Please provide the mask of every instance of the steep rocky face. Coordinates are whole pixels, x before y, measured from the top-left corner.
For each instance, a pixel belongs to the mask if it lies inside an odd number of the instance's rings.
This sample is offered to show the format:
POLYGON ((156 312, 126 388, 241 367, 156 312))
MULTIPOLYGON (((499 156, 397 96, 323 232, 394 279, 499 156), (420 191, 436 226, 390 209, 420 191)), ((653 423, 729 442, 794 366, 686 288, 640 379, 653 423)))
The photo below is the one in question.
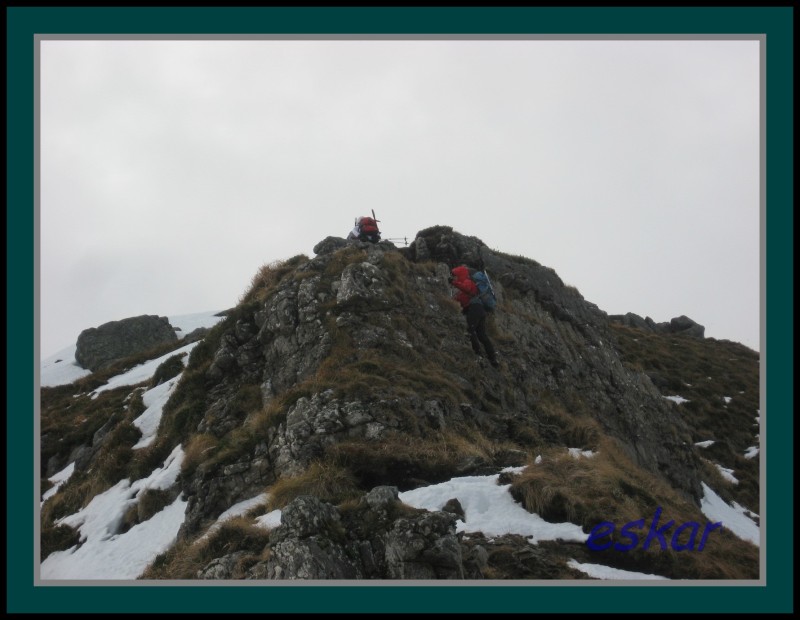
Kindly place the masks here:
POLYGON ((616 438, 634 461, 696 502, 701 495, 697 461, 685 423, 645 375, 622 366, 608 316, 562 281, 553 270, 529 260, 492 251, 478 239, 461 235, 446 226, 421 231, 409 248, 398 249, 389 242, 372 244, 328 238, 316 246, 316 258, 299 260, 274 283, 238 308, 225 324, 205 375, 208 388, 206 407, 196 431, 223 440, 238 429, 254 424, 251 440, 223 463, 200 467, 182 480, 189 503, 182 536, 192 535, 235 501, 249 496, 275 481, 301 474, 314 462, 368 454, 370 466, 350 466, 360 489, 388 483, 403 489, 451 476, 524 463, 531 440, 593 449, 592 433, 576 434, 563 422, 564 414, 616 438), (493 279, 500 303, 490 320, 490 332, 503 362, 496 370, 473 354, 459 306, 450 299, 449 268, 458 264, 485 268, 493 279), (424 441, 435 435, 465 436, 476 431, 501 446, 491 456, 457 455, 443 469, 427 468, 398 454, 381 454, 378 447, 402 435, 424 441), (242 407, 242 393, 255 395, 253 405, 242 407))
POLYGON ((117 321, 113 321, 82 331, 77 340, 76 360, 82 367, 95 371, 105 368, 115 361, 147 350, 157 346, 176 341, 177 337, 167 318, 154 315, 143 315, 117 321))
POLYGON ((586 411, 601 423, 604 430, 621 440, 634 460, 651 471, 663 473, 675 487, 684 490, 697 499, 700 495, 696 461, 691 450, 691 440, 683 423, 645 375, 633 373, 623 367, 608 325, 608 316, 595 305, 583 299, 577 290, 564 284, 553 270, 526 259, 517 259, 489 250, 479 239, 463 237, 444 226, 420 232, 409 250, 412 257, 429 256, 452 265, 463 263, 485 268, 499 284, 500 295, 506 306, 494 316, 497 326, 512 338, 504 352, 520 396, 532 390, 541 394, 548 391, 586 411))

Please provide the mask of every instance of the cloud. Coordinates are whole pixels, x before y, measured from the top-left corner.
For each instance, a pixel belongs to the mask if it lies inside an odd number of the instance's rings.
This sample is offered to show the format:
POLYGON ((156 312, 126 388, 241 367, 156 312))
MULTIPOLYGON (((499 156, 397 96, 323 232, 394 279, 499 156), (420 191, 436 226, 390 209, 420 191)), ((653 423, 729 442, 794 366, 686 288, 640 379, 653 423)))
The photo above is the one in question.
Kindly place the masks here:
POLYGON ((274 41, 46 40, 41 43, 41 286, 42 354, 64 347, 81 329, 147 308, 146 313, 192 312, 233 306, 261 264, 305 252, 328 235, 345 236, 354 218, 375 209, 387 237, 412 237, 420 230, 440 223, 479 237, 494 249, 531 258, 549 266, 607 313, 635 312, 662 321, 684 313, 707 327, 706 335, 740 341, 758 349, 759 54, 758 41, 482 41, 432 40, 274 41), (730 272, 738 275, 732 294, 730 272))

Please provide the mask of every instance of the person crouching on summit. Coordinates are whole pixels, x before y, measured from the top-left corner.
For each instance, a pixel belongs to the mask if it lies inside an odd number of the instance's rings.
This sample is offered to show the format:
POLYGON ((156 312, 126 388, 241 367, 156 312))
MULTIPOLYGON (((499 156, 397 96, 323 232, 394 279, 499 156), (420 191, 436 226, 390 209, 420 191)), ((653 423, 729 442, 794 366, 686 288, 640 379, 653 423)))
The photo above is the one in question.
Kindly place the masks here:
POLYGON ((478 287, 471 278, 467 267, 462 265, 451 269, 450 284, 458 290, 455 294, 455 299, 461 304, 462 312, 466 317, 467 327, 473 350, 477 355, 481 355, 480 343, 484 347, 487 356, 492 366, 499 367, 494 347, 486 332, 486 325, 487 313, 480 299, 478 287))

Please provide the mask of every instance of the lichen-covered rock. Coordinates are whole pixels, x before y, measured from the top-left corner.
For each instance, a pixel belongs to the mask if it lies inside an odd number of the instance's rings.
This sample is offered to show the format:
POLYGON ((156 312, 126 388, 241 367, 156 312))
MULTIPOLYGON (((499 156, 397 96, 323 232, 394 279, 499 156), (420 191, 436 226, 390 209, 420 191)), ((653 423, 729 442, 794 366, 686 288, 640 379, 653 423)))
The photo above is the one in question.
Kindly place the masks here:
POLYGON ((238 551, 233 553, 214 559, 197 573, 197 578, 207 580, 221 580, 238 579, 243 577, 239 573, 239 567, 242 561, 252 555, 245 551, 238 551))
POLYGON ((300 496, 283 509, 281 517, 281 525, 274 530, 270 538, 270 558, 267 564, 266 572, 268 579, 355 579, 361 577, 361 572, 356 563, 349 557, 344 544, 346 540, 344 530, 341 525, 338 511, 331 505, 311 496, 300 496))
POLYGON ((456 536, 455 515, 445 512, 429 512, 417 518, 404 518, 396 521, 392 530, 388 533, 385 553, 389 577, 393 579, 464 579, 462 551, 456 536))
MULTIPOLYGON (((447 513, 416 510, 412 513, 399 511, 398 493, 396 487, 376 487, 362 498, 356 513, 344 519, 337 508, 310 496, 300 496, 287 505, 282 513, 280 526, 271 531, 268 547, 269 559, 256 564, 249 569, 248 578, 278 580, 345 579, 447 579, 482 578, 481 569, 486 563, 486 552, 463 547, 456 532, 454 515, 447 513)), ((206 578, 225 574, 217 565, 209 565, 204 571, 206 578)))

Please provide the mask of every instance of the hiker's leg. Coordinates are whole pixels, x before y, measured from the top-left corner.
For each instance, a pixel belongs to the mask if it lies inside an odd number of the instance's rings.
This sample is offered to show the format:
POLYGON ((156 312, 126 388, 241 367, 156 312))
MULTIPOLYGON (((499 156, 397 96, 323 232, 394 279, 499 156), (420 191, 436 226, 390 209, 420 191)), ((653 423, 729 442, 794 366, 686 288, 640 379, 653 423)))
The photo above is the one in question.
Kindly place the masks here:
POLYGON ((486 315, 483 315, 476 326, 476 333, 478 338, 483 345, 490 361, 494 363, 496 362, 496 353, 493 345, 486 331, 486 315))
POLYGON ((478 336, 476 332, 478 322, 480 317, 476 313, 472 307, 469 307, 466 313, 467 328, 473 350, 477 355, 481 355, 481 350, 478 336))
POLYGON ((473 351, 480 356, 481 352, 480 345, 478 337, 476 333, 475 327, 468 319, 467 326, 468 333, 473 351))

